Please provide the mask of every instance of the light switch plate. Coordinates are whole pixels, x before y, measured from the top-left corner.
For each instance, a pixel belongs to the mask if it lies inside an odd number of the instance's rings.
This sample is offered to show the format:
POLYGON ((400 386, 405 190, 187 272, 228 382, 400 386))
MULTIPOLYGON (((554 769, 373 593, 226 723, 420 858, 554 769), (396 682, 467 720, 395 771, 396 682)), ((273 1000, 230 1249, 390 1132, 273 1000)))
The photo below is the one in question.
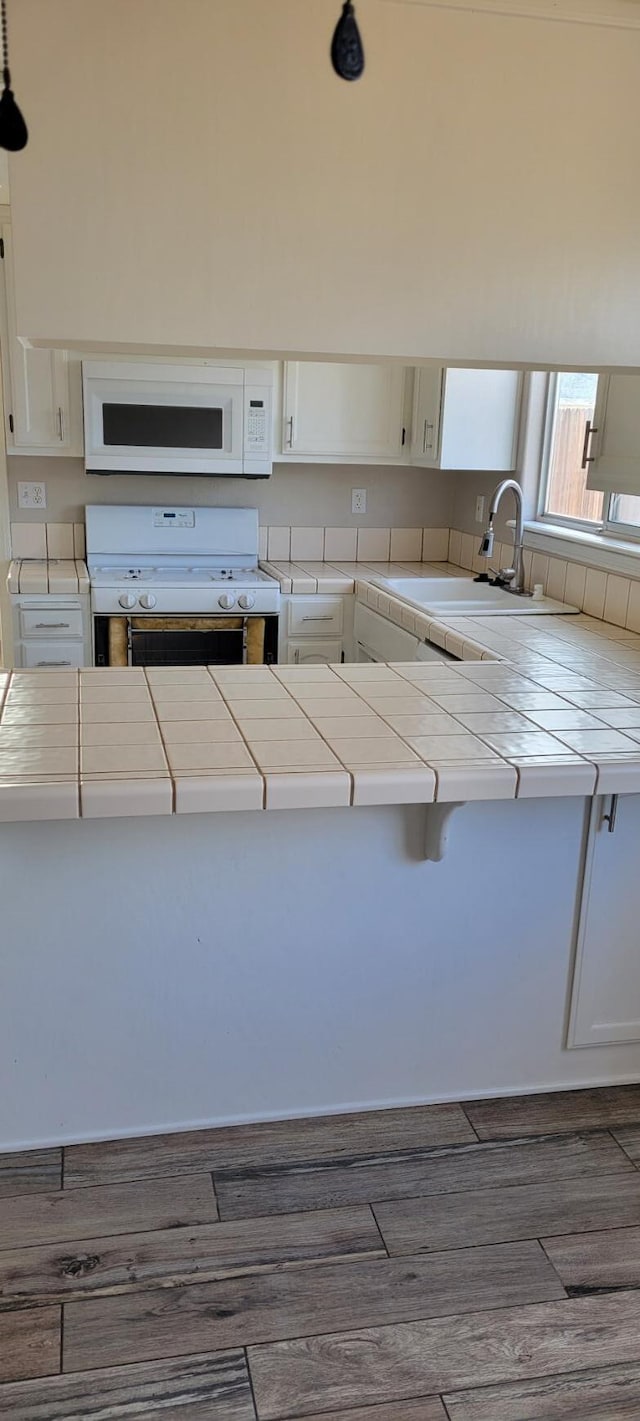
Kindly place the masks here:
POLYGON ((46 484, 43 482, 18 482, 18 507, 24 509, 42 509, 46 508, 46 484))
POLYGON ((481 524, 484 522, 485 496, 479 496, 476 498, 475 513, 475 518, 476 522, 481 524))

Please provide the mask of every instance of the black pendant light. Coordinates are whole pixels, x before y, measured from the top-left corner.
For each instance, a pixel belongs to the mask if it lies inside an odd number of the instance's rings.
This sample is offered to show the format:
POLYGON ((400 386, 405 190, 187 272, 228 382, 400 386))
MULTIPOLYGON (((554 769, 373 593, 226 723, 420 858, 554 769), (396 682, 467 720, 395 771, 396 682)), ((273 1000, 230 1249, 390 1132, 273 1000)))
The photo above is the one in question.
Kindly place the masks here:
POLYGON ((348 81, 353 81, 361 77, 365 64, 364 49, 355 16, 354 6, 351 0, 346 0, 342 8, 342 13, 334 31, 331 48, 331 59, 334 70, 342 78, 348 81))
POLYGON ((3 89, 0 98, 0 147, 12 152, 24 149, 28 141, 28 130, 21 112, 15 101, 11 86, 11 79, 8 60, 8 48, 6 0, 1 0, 1 15, 3 66, 3 89))

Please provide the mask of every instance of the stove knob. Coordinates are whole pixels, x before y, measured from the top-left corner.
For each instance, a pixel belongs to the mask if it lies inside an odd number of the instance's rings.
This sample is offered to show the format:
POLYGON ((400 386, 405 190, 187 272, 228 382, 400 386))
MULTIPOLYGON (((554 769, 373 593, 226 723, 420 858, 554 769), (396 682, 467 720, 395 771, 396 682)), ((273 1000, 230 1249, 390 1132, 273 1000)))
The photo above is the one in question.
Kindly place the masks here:
POLYGON ((153 593, 145 593, 140 596, 140 606, 145 609, 151 609, 156 606, 157 598, 153 593))
POLYGON ((223 593, 218 600, 218 604, 222 609, 227 610, 231 609, 234 605, 235 601, 235 597, 228 593, 223 593))
POLYGON ((124 593, 119 596, 119 605, 126 609, 130 609, 134 607, 137 599, 132 593, 124 593))
POLYGON ((249 593, 247 594, 242 594, 238 599, 238 606, 244 610, 249 610, 255 606, 256 599, 254 594, 249 593))

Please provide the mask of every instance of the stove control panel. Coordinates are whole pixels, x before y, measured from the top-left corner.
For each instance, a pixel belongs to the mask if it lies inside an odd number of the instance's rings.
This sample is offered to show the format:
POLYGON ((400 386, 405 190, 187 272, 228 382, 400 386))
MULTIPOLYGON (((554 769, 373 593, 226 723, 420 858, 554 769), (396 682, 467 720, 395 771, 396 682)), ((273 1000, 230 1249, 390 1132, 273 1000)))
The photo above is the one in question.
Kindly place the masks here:
POLYGON ((195 511, 191 509, 169 508, 154 508, 153 513, 153 528, 163 527, 170 528, 195 528, 195 511))

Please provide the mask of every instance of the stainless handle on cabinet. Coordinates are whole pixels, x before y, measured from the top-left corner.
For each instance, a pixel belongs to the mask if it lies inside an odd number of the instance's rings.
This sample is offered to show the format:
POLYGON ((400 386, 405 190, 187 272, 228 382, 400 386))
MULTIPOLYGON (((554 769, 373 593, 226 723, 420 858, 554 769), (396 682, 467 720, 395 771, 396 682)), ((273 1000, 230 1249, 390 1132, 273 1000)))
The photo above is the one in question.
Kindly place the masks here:
POLYGON ((68 660, 61 660, 51 661, 48 660, 44 661, 40 661, 36 663, 38 667, 67 667, 71 666, 71 662, 68 660))
POLYGON ((64 442, 64 413, 62 407, 58 407, 57 412, 59 441, 64 442))
POLYGON ((293 444, 293 431, 294 421, 293 416, 287 417, 286 423, 288 427, 288 435, 285 442, 288 448, 292 448, 293 444))
POLYGON ((70 629, 70 623, 66 622, 49 622, 51 623, 39 622, 41 623, 36 623, 34 629, 70 629))
POLYGON ((302 622, 330 622, 334 620, 333 614, 319 616, 303 615, 302 622))
POLYGON ((615 828, 618 804, 618 795, 614 793, 611 797, 611 801, 609 814, 603 815, 603 822, 608 823, 608 831, 610 834, 614 832, 615 828))
POLYGON ((425 419, 424 423, 423 438, 423 453, 425 453, 432 448, 433 438, 432 433, 429 437, 429 431, 433 431, 434 427, 433 423, 425 419))
POLYGON ((294 661, 295 663, 299 663, 300 653, 299 648, 294 649, 294 661))
POLYGON ((581 462, 581 469, 586 469, 589 463, 595 461, 595 456, 588 453, 591 436, 598 433, 598 429, 588 419, 585 428, 581 462))

